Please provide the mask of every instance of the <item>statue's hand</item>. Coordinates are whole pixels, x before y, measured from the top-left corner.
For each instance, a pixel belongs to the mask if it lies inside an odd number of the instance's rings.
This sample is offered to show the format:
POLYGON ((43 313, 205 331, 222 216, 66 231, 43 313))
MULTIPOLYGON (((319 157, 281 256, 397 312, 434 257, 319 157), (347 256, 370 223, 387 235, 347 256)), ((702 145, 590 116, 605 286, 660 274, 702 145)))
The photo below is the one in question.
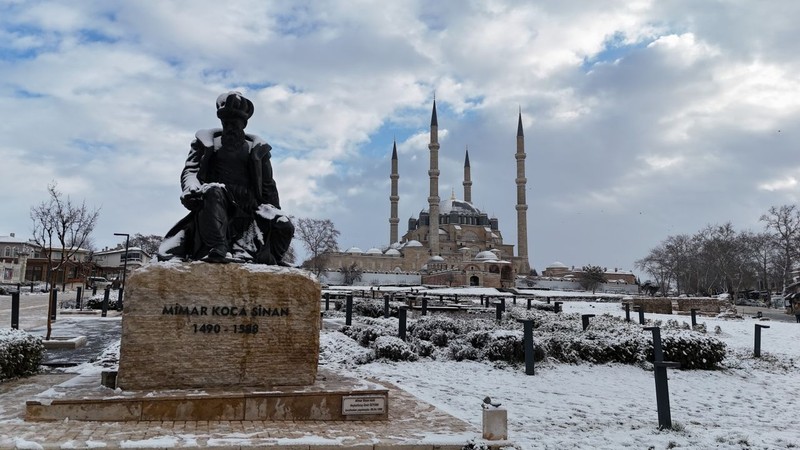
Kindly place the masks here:
POLYGON ((181 201, 182 205, 191 211, 195 211, 201 207, 203 202, 202 195, 201 191, 197 189, 192 189, 181 194, 181 201))

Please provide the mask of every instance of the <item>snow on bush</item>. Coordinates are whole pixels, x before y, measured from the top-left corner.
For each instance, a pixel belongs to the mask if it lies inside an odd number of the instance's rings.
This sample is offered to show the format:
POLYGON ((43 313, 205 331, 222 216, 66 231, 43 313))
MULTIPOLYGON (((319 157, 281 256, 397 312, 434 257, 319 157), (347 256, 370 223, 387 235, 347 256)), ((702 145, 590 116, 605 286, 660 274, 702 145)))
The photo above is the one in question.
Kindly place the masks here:
POLYGON ((44 347, 40 338, 24 331, 12 329, 0 329, 0 380, 33 374, 37 372, 43 356, 44 351, 44 347))
MULTIPOLYGON (((653 360, 652 333, 639 325, 610 315, 603 315, 591 318, 589 329, 583 331, 580 314, 555 313, 536 309, 512 308, 499 324, 489 318, 462 319, 442 315, 426 316, 409 322, 407 333, 410 341, 401 348, 387 348, 389 338, 398 347, 396 320, 360 318, 350 327, 345 327, 342 331, 363 346, 387 352, 392 355, 375 355, 395 360, 407 360, 406 350, 416 356, 438 359, 467 360, 519 363, 524 362, 523 332, 519 319, 533 319, 534 361, 548 360, 573 364, 585 362, 597 364, 616 363, 640 365, 653 360)), ((726 349, 724 342, 707 334, 704 329, 693 331, 683 323, 671 320, 664 324, 657 323, 661 328, 662 346, 665 360, 679 362, 684 369, 718 369, 725 357, 726 349)))
POLYGON ((384 358, 393 361, 413 361, 419 358, 417 354, 413 352, 410 346, 404 341, 396 337, 390 336, 381 336, 374 341, 373 346, 377 358, 384 358))

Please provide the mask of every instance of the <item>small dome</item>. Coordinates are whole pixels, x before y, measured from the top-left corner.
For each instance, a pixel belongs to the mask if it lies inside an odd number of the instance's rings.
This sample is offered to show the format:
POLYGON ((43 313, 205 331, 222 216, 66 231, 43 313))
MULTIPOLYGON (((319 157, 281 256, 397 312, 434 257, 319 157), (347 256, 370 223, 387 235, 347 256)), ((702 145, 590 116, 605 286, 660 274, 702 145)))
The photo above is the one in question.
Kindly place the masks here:
POLYGON ((359 248, 355 246, 348 249, 347 249, 345 253, 351 253, 356 254, 354 253, 360 254, 364 252, 359 248))
POLYGON ((401 256, 401 254, 397 249, 393 248, 390 249, 385 252, 386 257, 387 256, 401 256))
POLYGON ((444 258, 438 255, 434 255, 428 260, 429 264, 431 262, 443 262, 444 260, 444 258))
POLYGON ((495 261, 498 259, 497 256, 493 252, 489 251, 482 251, 475 256, 475 260, 478 261, 495 261))
POLYGON ((379 255, 383 253, 381 250, 375 247, 373 247, 368 250, 367 250, 366 254, 370 254, 372 255, 377 254, 379 255))
POLYGON ((560 262, 556 261, 557 262, 554 262, 548 266, 547 267, 548 269, 553 268, 568 268, 566 265, 560 262))
POLYGON ((415 240, 411 240, 407 242, 405 246, 408 247, 422 247, 422 245, 419 241, 415 240))

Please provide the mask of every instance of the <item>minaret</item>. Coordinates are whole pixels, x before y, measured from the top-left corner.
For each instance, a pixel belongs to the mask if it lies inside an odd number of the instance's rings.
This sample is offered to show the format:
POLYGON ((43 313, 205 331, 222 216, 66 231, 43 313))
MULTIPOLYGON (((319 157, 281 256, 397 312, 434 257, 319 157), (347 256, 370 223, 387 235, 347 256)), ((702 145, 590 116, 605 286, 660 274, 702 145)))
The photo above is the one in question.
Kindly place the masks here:
POLYGON ((518 267, 518 271, 522 274, 527 274, 530 270, 530 264, 528 258, 527 229, 527 212, 528 206, 526 202, 526 186, 527 180, 525 176, 525 163, 526 155, 524 147, 524 137, 520 109, 518 121, 516 157, 517 172, 516 176, 517 196, 517 202, 516 206, 517 216, 517 242, 518 256, 522 261, 518 267))
POLYGON ((465 151, 464 176, 463 186, 464 188, 464 201, 471 204, 471 189, 472 185, 471 176, 470 164, 469 159, 468 148, 466 148, 465 151))
POLYGON ((438 180, 440 172, 438 168, 438 152, 440 147, 438 141, 438 124, 436 108, 436 102, 434 97, 430 129, 430 142, 428 146, 430 153, 430 168, 428 172, 430 180, 430 190, 428 199, 429 207, 429 247, 431 255, 435 256, 439 254, 439 207, 440 199, 438 193, 438 180))
POLYGON ((398 181, 399 177, 398 168, 398 162, 396 146, 396 141, 394 141, 391 159, 391 173, 390 177, 391 181, 390 208, 390 217, 389 221, 390 225, 390 236, 389 245, 398 242, 398 225, 399 221, 398 212, 398 203, 399 199, 398 188, 398 181))

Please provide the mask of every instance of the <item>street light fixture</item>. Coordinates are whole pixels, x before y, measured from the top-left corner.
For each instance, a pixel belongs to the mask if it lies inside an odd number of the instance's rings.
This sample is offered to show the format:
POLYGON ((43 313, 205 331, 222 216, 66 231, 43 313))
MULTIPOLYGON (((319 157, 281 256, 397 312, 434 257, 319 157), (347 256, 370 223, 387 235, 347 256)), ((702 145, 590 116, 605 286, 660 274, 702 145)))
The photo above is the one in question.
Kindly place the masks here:
POLYGON ((122 284, 119 290, 118 299, 118 308, 121 309, 122 307, 125 284, 126 280, 127 268, 128 255, 129 241, 129 234, 125 233, 114 233, 115 236, 124 236, 126 237, 124 258, 123 263, 123 277, 122 284))

